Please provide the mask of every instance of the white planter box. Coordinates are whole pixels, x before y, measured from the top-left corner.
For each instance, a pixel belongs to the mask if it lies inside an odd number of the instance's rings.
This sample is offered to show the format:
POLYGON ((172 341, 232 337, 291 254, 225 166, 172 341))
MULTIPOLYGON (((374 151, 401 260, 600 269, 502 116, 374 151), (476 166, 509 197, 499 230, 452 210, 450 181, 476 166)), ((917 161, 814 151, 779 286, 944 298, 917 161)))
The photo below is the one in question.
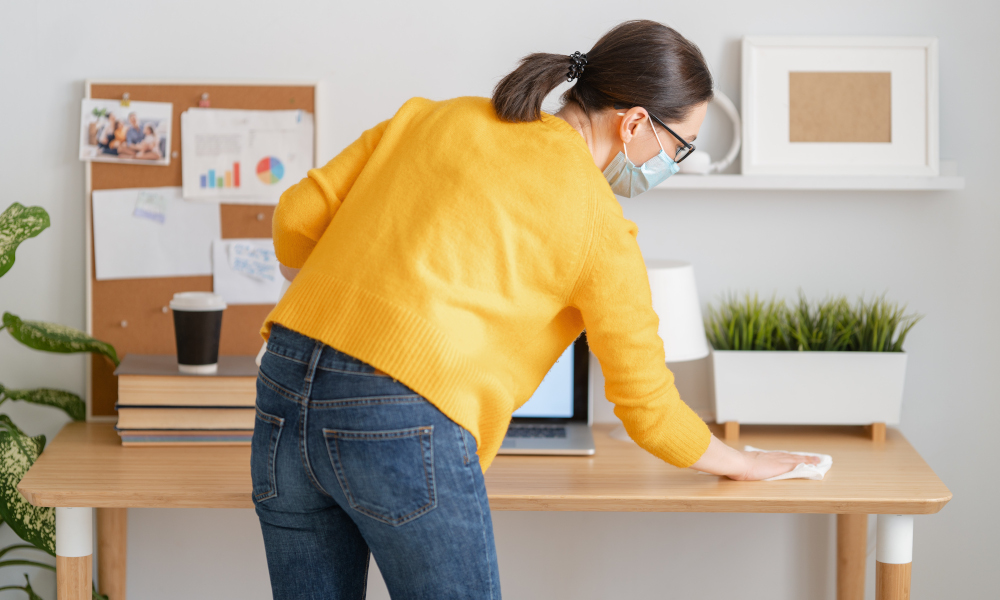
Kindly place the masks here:
POLYGON ((750 424, 868 424, 878 422, 899 424, 907 353, 862 352, 764 351, 713 351, 716 416, 717 422, 733 421, 750 424))

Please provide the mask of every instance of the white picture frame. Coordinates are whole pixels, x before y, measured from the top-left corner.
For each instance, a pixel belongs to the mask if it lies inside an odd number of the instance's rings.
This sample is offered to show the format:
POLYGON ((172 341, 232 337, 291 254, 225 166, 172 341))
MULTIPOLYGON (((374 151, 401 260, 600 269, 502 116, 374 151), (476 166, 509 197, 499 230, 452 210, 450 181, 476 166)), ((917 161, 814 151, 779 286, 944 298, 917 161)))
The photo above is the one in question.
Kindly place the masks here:
POLYGON ((743 175, 866 175, 939 176, 938 41, 932 37, 803 36, 746 36, 742 44, 742 95, 743 129, 742 169, 743 175), (790 141, 790 76, 791 72, 890 73, 891 141, 790 141))

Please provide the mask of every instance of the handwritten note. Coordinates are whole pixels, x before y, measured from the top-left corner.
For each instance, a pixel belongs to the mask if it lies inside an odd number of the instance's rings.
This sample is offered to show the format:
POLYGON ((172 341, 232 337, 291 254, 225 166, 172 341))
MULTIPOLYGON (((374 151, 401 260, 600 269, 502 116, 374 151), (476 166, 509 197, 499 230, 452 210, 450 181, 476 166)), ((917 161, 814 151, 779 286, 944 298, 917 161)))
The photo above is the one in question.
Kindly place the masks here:
POLYGON ((161 224, 165 224, 168 205, 168 200, 163 194, 149 190, 140 190, 137 195, 133 216, 150 220, 161 224))
POLYGON ((282 283, 285 279, 281 276, 271 238, 257 238, 216 240, 213 249, 213 288, 216 293, 221 295, 228 304, 275 304, 280 296, 282 283))
POLYGON ((267 239, 268 244, 244 242, 231 242, 229 246, 229 261, 231 269, 236 272, 260 281, 275 282, 278 276, 278 264, 273 247, 267 239))

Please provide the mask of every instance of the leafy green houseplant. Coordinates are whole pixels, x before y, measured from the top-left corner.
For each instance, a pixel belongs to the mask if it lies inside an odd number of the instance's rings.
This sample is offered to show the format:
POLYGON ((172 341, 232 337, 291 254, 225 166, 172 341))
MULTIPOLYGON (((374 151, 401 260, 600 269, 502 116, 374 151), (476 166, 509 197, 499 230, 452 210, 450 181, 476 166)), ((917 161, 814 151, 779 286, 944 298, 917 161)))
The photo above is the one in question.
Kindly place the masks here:
POLYGON ((712 347, 717 420, 747 423, 842 424, 899 423, 906 358, 903 346, 908 334, 922 317, 881 296, 850 302, 844 295, 812 303, 802 293, 793 305, 775 297, 763 301, 757 294, 727 295, 717 306, 709 305, 705 321, 705 332, 712 347))
MULTIPOLYGON (((54 570, 51 564, 32 558, 17 558, 24 553, 43 552, 55 556, 55 517, 53 508, 31 506, 17 491, 17 484, 43 451, 46 443, 45 435, 28 436, 4 413, 0 413, 0 517, 25 543, 0 548, 0 568, 28 566, 54 570)), ((36 350, 55 353, 69 353, 88 352, 102 355, 118 365, 117 353, 111 345, 92 338, 79 330, 47 322, 26 320, 4 311, 0 329, 22 344, 36 350)), ((0 215, 0 277, 7 273, 15 263, 15 251, 22 242, 39 234, 50 225, 49 215, 40 207, 27 207, 15 202, 0 215)), ((11 389, 0 382, 0 406, 9 401, 18 401, 51 407, 63 411, 74 421, 83 421, 86 415, 85 402, 73 392, 49 388, 11 389)), ((18 590, 26 594, 29 600, 41 600, 25 573, 25 585, 0 586, 0 591, 18 590)), ((106 598, 93 591, 94 598, 106 598)))

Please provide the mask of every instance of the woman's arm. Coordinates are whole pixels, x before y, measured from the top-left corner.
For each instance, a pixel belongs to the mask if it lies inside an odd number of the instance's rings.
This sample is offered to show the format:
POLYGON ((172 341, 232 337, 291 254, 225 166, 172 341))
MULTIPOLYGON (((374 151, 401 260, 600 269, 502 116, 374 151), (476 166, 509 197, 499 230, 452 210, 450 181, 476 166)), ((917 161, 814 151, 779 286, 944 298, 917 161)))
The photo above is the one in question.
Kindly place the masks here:
POLYGON ((272 235, 278 260, 282 263, 300 269, 336 214, 381 139, 389 121, 384 121, 369 130, 324 166, 308 171, 308 176, 285 191, 280 198, 273 216, 272 235))
POLYGON ((579 309, 584 322, 589 346, 600 362, 605 379, 605 397, 615 405, 614 413, 622 422, 629 436, 642 448, 672 465, 682 468, 690 467, 704 454, 711 442, 711 432, 702 419, 682 401, 675 385, 673 375, 666 366, 663 341, 658 334, 658 318, 652 307, 650 288, 643 258, 636 240, 637 227, 624 218, 616 207, 599 207, 591 250, 569 303, 579 309))
POLYGON ((581 312, 591 348, 600 361, 605 378, 605 396, 616 405, 615 410, 631 438, 647 451, 678 467, 689 467, 738 480, 758 480, 785 473, 801 462, 817 462, 814 457, 776 453, 741 452, 726 445, 712 434, 703 420, 683 402, 674 384, 673 375, 666 366, 663 342, 657 333, 658 319, 652 307, 648 278, 636 239, 637 227, 619 214, 608 211, 599 217, 590 267, 586 267, 572 301, 581 312))
POLYGON ((784 452, 750 452, 733 449, 720 440, 714 434, 706 451, 698 461, 690 466, 694 469, 740 481, 760 480, 783 474, 794 469, 796 465, 801 463, 816 464, 820 461, 818 457, 798 455, 784 452))

